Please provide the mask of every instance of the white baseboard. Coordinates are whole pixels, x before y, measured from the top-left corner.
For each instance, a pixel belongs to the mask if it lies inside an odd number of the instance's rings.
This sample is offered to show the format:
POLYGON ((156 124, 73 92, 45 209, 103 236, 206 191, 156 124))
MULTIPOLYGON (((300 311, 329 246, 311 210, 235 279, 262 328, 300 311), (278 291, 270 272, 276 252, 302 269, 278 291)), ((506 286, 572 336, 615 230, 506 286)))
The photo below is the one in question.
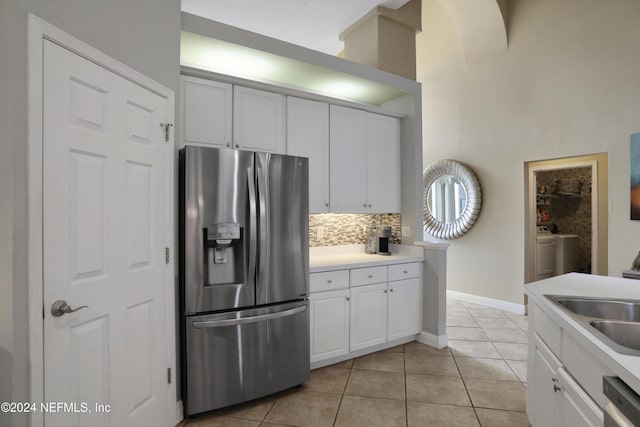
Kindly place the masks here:
POLYGON ((447 298, 453 299, 485 306, 511 312, 518 314, 525 314, 525 304, 517 304, 495 299, 449 290, 447 290, 447 298))
POLYGON ((421 343, 440 349, 444 348, 448 346, 448 338, 446 334, 438 336, 424 331, 421 331, 416 340, 421 343))

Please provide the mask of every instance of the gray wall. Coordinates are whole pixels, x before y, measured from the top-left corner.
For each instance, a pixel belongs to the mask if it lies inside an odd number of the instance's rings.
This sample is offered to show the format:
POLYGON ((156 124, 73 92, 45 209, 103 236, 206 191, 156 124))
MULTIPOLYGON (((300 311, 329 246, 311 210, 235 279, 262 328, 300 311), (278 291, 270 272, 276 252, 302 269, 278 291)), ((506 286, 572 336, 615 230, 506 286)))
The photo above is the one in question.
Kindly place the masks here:
MULTIPOLYGON (((177 92, 179 65, 180 1, 175 0, 0 0, 0 123, 0 230, 0 401, 28 401, 29 393, 27 269, 27 187, 27 13, 31 12, 39 17, 177 92)), ((0 412, 0 426, 27 426, 27 416, 8 417, 0 412)))

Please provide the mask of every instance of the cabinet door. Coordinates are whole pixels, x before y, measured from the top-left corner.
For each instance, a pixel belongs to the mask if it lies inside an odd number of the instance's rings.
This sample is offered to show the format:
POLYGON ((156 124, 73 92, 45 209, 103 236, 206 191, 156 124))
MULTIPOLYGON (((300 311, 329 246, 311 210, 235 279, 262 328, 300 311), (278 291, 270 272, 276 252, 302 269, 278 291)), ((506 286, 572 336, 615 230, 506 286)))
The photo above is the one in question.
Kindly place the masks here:
POLYGON ((420 332, 420 311, 421 297, 420 279, 411 279, 389 282, 388 287, 388 341, 416 334, 420 332))
POLYGON ((310 345, 311 363, 322 360, 347 354, 349 350, 349 290, 344 290, 312 294, 310 296, 310 322, 311 334, 310 345))
POLYGON ((533 393, 533 408, 528 407, 527 411, 532 419, 532 424, 536 426, 552 426, 556 425, 557 415, 557 392, 559 387, 557 374, 560 364, 547 347, 536 335, 535 338, 535 348, 533 364, 529 363, 528 370, 533 367, 533 371, 529 377, 533 379, 533 384, 527 383, 527 393, 533 393))
POLYGON ((375 285, 363 286, 351 289, 350 336, 350 351, 354 351, 376 345, 385 343, 387 334, 387 282, 375 285))
POLYGON ((589 396, 575 380, 568 374, 564 368, 560 368, 558 373, 559 375, 559 413, 558 426, 587 426, 594 427, 603 425, 604 419, 602 410, 589 396))
POLYGON ((331 211, 335 213, 369 213, 366 201, 366 112, 349 108, 331 105, 330 110, 330 203, 331 211))
POLYGON ((232 133, 232 85, 188 76, 181 76, 179 111, 182 127, 180 147, 186 144, 225 147, 230 146, 232 133))
POLYGON ((370 213, 400 213, 400 147, 399 120, 395 118, 367 112, 367 124, 366 128, 367 140, 367 152, 366 156, 367 162, 367 206, 370 213))
POLYGON ((329 212, 329 107, 327 103, 314 101, 292 97, 287 97, 287 154, 309 158, 309 213, 324 213, 329 212))
POLYGON ((276 93, 238 86, 234 86, 233 113, 233 132, 234 148, 285 154, 285 105, 284 96, 276 93))

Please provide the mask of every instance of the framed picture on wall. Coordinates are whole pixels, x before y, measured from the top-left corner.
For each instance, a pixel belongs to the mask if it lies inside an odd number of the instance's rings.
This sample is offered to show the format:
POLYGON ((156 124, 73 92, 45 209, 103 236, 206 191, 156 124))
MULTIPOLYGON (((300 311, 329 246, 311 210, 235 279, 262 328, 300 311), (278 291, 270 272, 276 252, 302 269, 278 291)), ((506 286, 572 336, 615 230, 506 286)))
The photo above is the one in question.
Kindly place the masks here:
POLYGON ((631 134, 630 149, 630 220, 640 220, 640 134, 631 134))

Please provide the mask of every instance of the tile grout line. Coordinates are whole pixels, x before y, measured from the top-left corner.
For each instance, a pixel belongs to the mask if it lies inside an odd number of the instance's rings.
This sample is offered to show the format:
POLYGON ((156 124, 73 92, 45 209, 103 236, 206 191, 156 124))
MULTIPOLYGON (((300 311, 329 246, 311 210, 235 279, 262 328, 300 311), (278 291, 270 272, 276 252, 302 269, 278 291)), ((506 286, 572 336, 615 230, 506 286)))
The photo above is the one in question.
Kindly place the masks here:
POLYGON ((349 373, 345 382, 342 392, 340 396, 340 400, 338 406, 332 425, 333 426, 335 426, 342 405, 343 399, 344 398, 351 374, 353 370, 354 362, 352 362, 351 366, 349 369, 349 373))
POLYGON ((403 345, 403 365, 404 371, 403 375, 404 379, 404 384, 405 400, 404 398, 405 406, 405 424, 407 427, 409 426, 408 419, 408 400, 407 383, 407 379, 406 352, 405 345, 403 345))
MULTIPOLYGON (((451 352, 452 356, 457 369, 466 392, 470 403, 479 426, 481 426, 481 424, 478 413, 477 414, 476 408, 470 394, 468 390, 468 388, 461 371, 459 367, 458 362, 455 355, 454 354, 452 350, 451 352)), ((475 322, 475 318, 466 309, 466 307, 464 307, 467 312, 472 318, 475 322)))

